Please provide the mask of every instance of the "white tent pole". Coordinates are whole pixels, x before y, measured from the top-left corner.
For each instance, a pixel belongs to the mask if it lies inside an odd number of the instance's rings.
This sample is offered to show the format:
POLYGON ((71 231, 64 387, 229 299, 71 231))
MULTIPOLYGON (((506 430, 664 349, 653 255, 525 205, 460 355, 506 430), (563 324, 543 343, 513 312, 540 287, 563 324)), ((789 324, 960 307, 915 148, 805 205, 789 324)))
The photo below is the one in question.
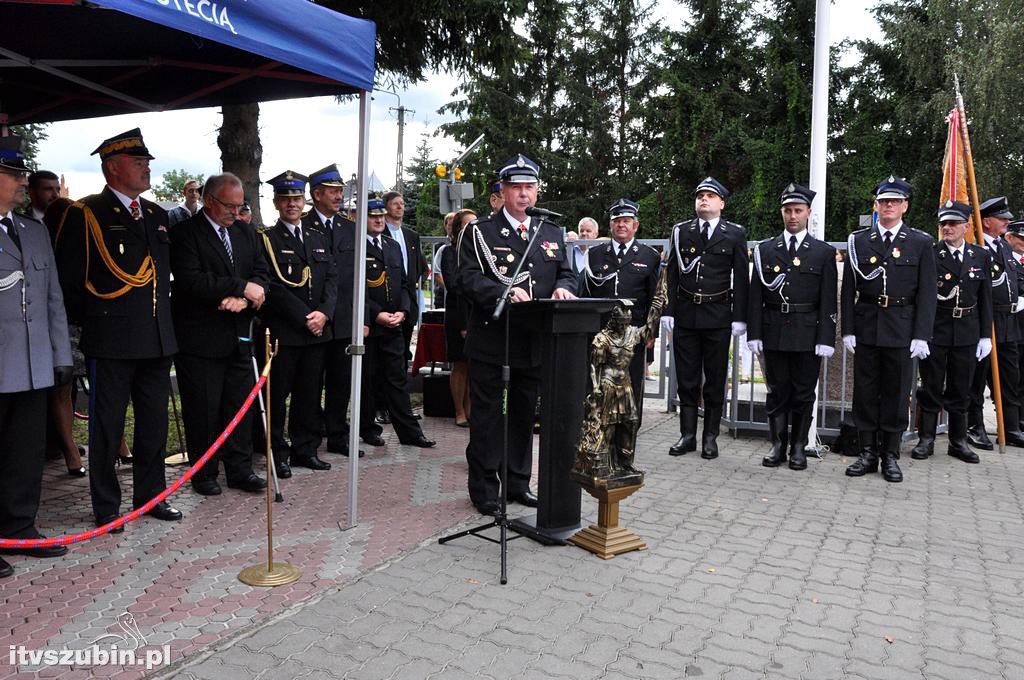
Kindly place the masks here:
MULTIPOLYGON (((830 0, 816 0, 812 103, 811 147, 810 156, 810 188, 817 193, 813 203, 810 233, 816 238, 824 240, 826 205, 828 119, 830 58, 830 0)), ((815 417, 811 423, 808 442, 816 449, 818 421, 815 417)), ((812 413, 816 415, 819 411, 819 401, 816 385, 814 406, 812 413)))
POLYGON ((348 526, 343 528, 351 528, 357 525, 359 443, 360 439, 359 418, 361 403, 362 363, 365 348, 363 338, 365 290, 365 276, 367 240, 367 198, 368 154, 370 127, 370 97, 368 91, 360 91, 360 112, 357 181, 355 187, 357 212, 354 257, 352 327, 350 351, 351 357, 351 425, 349 435, 349 471, 348 526))

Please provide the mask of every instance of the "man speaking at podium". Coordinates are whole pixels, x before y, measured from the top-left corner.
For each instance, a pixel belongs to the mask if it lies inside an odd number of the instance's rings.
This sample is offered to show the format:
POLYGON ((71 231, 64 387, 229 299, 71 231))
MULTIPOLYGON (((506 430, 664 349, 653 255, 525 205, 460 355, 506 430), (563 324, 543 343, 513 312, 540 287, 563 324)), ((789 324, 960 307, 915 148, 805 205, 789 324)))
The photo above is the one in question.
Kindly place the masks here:
MULTIPOLYGON (((468 486, 471 501, 482 514, 493 515, 499 511, 499 472, 503 447, 501 398, 502 370, 505 359, 505 316, 493 321, 493 312, 523 257, 526 261, 513 286, 508 300, 513 303, 546 298, 575 299, 577 280, 566 254, 561 229, 551 223, 525 214, 538 200, 539 166, 521 154, 507 161, 498 173, 504 207, 490 217, 473 222, 463 231, 459 243, 459 276, 463 292, 471 304, 465 348, 470 364, 470 441, 467 448, 468 486), (527 252, 528 243, 537 231, 533 247, 527 252)), ((508 473, 506 499, 535 508, 538 500, 528 487, 532 469, 532 428, 540 378, 540 340, 530 332, 511 325, 509 333, 508 361, 511 369, 508 402, 508 473)))

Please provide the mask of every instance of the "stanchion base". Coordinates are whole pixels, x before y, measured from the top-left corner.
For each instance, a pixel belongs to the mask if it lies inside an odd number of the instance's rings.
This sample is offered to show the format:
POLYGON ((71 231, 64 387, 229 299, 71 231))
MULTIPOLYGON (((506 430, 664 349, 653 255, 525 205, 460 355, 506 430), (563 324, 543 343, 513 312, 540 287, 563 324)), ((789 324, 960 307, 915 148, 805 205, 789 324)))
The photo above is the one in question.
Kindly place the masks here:
POLYGON ((618 525, 619 502, 641 488, 642 484, 610 489, 603 487, 584 485, 584 489, 599 501, 598 524, 589 526, 567 539, 569 543, 576 545, 595 554, 599 557, 606 560, 623 553, 638 550, 647 550, 647 545, 636 534, 618 525))
POLYGON ((265 562, 244 568, 239 574, 238 579, 248 585, 258 587, 274 587, 288 584, 297 581, 302 575, 301 570, 287 563, 277 562, 272 563, 272 570, 268 570, 267 564, 265 562))

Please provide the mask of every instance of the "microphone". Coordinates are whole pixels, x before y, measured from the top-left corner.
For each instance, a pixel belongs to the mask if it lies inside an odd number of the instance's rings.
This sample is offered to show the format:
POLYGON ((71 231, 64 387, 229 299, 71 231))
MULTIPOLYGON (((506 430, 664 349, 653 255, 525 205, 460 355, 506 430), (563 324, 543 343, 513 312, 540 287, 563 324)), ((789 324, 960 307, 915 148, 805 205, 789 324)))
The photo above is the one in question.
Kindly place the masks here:
POLYGON ((549 218, 562 218, 563 215, 549 210, 533 206, 532 206, 525 209, 525 214, 530 217, 549 218))

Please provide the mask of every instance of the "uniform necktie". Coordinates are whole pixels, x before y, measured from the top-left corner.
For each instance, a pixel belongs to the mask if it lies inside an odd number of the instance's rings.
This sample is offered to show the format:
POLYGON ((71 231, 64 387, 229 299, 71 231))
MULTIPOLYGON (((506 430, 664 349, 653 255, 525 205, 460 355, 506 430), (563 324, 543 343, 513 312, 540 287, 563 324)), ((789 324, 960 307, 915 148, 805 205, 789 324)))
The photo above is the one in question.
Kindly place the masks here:
POLYGON ((3 217, 0 222, 5 228, 8 235, 20 251, 22 247, 20 241, 20 237, 11 219, 7 217, 3 217))
POLYGON ((525 241, 528 240, 527 229, 526 225, 521 223, 518 227, 519 234, 521 239, 525 241))
POLYGON ((955 261, 958 265, 961 263, 960 251, 958 250, 954 250, 953 252, 953 256, 955 261))
POLYGON ((138 200, 132 200, 129 207, 132 217, 132 219, 137 221, 142 218, 140 206, 138 200))
POLYGON ((328 219, 324 222, 326 223, 326 227, 329 231, 333 229, 333 222, 332 218, 326 218, 328 219))
POLYGON ((892 247, 892 237, 891 232, 887 231, 884 236, 884 246, 887 253, 891 251, 892 247))
POLYGON ((373 243, 376 248, 381 249, 381 245, 380 240, 378 236, 374 236, 376 237, 373 237, 373 243))
POLYGON ((626 250, 625 244, 618 244, 618 248, 617 259, 620 265, 625 254, 626 250))
POLYGON ((220 237, 223 244, 228 255, 229 259, 233 266, 233 253, 231 244, 226 227, 221 226, 219 229, 220 237))
POLYGON ((702 232, 701 233, 702 244, 706 245, 710 237, 710 222, 704 221, 701 228, 702 232))
POLYGON ((791 259, 795 257, 797 252, 796 239, 796 235, 790 235, 789 251, 789 255, 791 259))
POLYGON ((295 229, 294 234, 297 239, 302 243, 303 242, 302 235, 301 226, 296 226, 295 229))

